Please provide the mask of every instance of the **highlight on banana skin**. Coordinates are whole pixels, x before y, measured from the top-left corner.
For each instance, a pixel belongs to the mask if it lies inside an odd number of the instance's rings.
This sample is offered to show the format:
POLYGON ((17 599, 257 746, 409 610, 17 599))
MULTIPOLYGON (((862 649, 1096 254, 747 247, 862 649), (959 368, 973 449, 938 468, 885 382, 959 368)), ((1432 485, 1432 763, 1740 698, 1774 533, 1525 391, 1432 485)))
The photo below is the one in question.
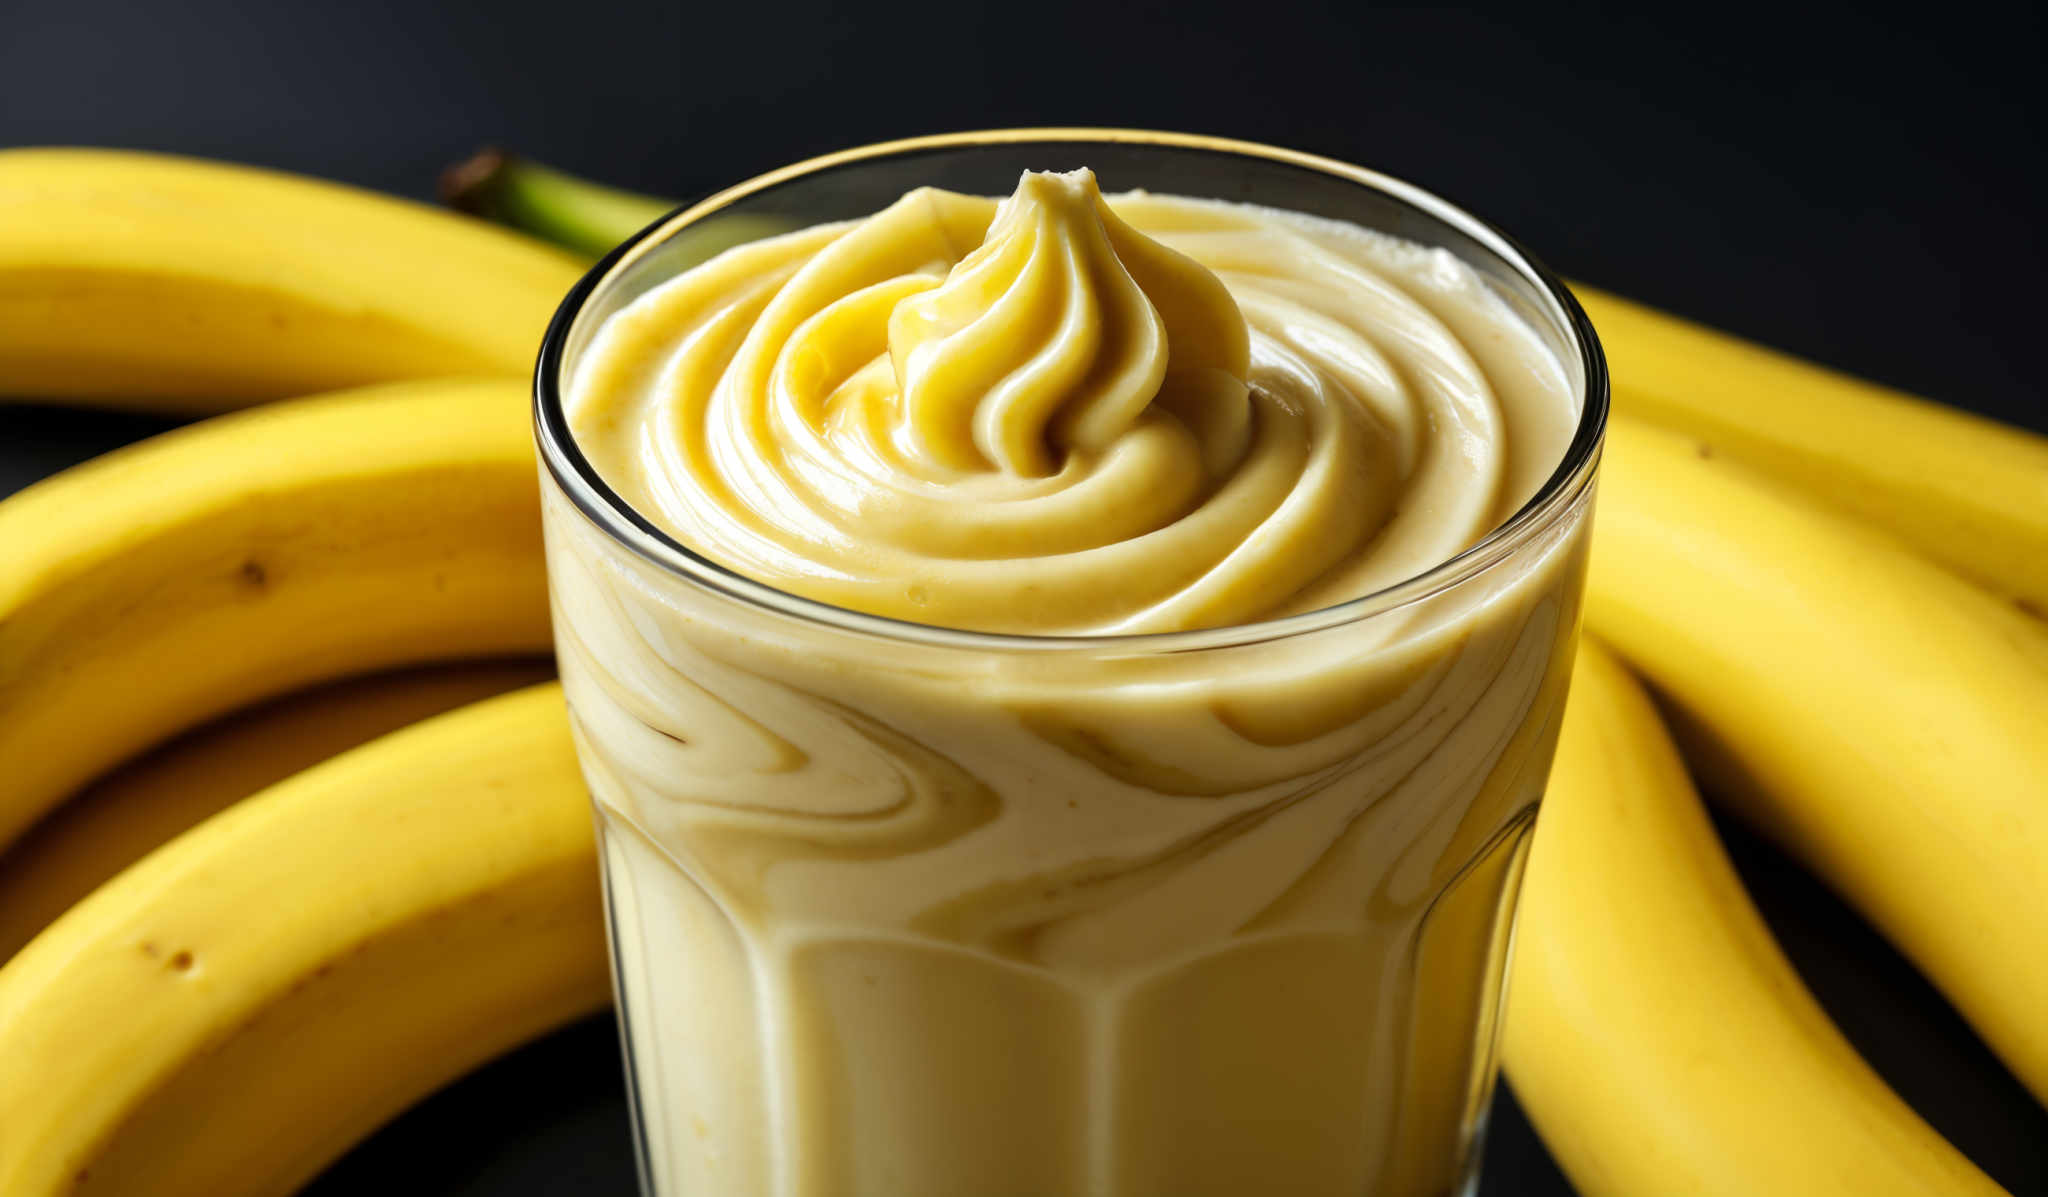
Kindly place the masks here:
POLYGON ((1050 1194, 1451 1193, 1477 1139, 1497 1033, 1503 1071, 1552 1157, 1586 1196, 2003 1193, 1863 1060, 1781 950, 1717 838, 1710 808, 1770 840, 1883 934, 2038 1102, 2048 1085, 2048 439, 1775 352, 1589 287, 1573 286, 1612 380, 1603 447, 1541 525, 1519 525, 1587 417, 1570 362, 1447 252, 1286 208, 1170 194, 1046 161, 1001 196, 918 189, 855 220, 740 214, 672 233, 661 277, 600 312, 556 401, 594 476, 654 533, 711 561, 715 587, 605 524, 535 446, 532 370, 552 319, 595 261, 678 208, 493 149, 448 169, 437 206, 254 167, 114 149, 2 149, 0 173, 0 400, 169 416, 178 426, 0 498, 0 1194, 291 1194, 408 1108, 523 1044, 624 1002, 646 1190, 656 1196, 970 1193, 992 1175, 1050 1194), (1446 578, 1432 597, 1346 622, 1319 619, 1485 548, 1507 526, 1518 566, 1446 578), (1266 620, 1289 635, 1230 642, 1266 620))

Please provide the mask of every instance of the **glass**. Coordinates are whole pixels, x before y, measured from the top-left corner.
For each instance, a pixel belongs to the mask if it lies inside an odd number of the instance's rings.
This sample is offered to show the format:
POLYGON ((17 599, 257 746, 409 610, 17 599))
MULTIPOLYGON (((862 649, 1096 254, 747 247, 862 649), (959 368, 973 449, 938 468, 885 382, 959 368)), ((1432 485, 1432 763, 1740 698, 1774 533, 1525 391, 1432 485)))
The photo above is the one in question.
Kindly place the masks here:
POLYGON ((599 827, 617 993, 644 1188, 656 1197, 1314 1194, 1450 1195, 1470 1191, 1494 1072, 1497 1009, 1524 849, 1548 768, 1572 655, 1607 386, 1599 345, 1570 293, 1496 230, 1416 188, 1352 166, 1258 145, 1155 133, 1045 130, 943 136, 852 150, 761 176, 660 221, 595 268, 566 301, 545 341, 536 382, 544 521, 561 672, 599 827), (1581 394, 1581 420, 1565 460, 1518 515, 1458 558, 1391 588, 1329 609, 1242 627, 1121 638, 1000 636, 916 625, 834 608, 754 583, 672 541, 611 491, 570 437, 560 395, 595 327, 633 298, 718 249, 787 228, 869 215, 918 185, 1006 195, 1022 170, 1085 165, 1115 187, 1253 202, 1347 221, 1454 252, 1544 338, 1581 394))

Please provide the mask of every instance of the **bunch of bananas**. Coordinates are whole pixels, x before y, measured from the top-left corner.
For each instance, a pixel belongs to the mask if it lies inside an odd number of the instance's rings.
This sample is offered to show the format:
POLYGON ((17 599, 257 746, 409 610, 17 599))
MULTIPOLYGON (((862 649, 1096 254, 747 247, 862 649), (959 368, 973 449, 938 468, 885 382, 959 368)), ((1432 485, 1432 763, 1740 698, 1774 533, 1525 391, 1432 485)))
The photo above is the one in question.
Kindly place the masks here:
MULTIPOLYGON (((285 1194, 406 1104, 508 1046, 602 1006, 609 993, 591 828, 558 689, 541 683, 549 632, 524 379, 545 322, 583 261, 483 222, 342 187, 228 166, 111 151, 0 151, 0 395, 140 406, 213 417, 53 477, 0 503, 0 1158, 2 1193, 285 1194)), ((1833 374, 1590 292, 1617 383, 1586 609, 1590 626, 1528 872, 1506 1021, 1506 1064, 1546 1143, 1587 1195, 1997 1193, 1994 1184, 1893 1095, 1841 1037, 1777 949, 1715 841, 1684 765, 1847 897, 1932 979, 2038 1098, 2048 1093, 2048 441, 1833 374), (1681 736, 1684 760, 1635 678, 1655 687, 1681 736)), ((663 206, 497 159, 458 180, 471 204, 585 250, 632 232, 663 206)))

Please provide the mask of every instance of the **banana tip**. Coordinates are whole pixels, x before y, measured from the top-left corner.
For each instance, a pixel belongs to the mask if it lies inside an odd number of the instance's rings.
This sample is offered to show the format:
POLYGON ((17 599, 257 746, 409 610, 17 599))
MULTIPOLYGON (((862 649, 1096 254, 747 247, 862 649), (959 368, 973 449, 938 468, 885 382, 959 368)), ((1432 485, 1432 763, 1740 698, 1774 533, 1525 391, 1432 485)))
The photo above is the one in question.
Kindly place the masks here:
POLYGON ((491 194, 512 160, 512 156, 495 147, 486 146, 468 157, 446 168, 440 175, 437 186, 438 196, 447 207, 474 214, 482 214, 489 203, 491 194))

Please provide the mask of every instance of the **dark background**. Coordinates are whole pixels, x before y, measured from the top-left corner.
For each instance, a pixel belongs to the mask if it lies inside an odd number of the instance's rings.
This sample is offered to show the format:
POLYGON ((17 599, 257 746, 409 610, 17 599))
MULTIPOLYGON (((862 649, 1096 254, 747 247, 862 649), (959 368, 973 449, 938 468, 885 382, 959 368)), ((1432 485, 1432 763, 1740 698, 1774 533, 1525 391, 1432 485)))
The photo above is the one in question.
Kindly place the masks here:
MULTIPOLYGON (((1162 127, 1251 138, 1334 155, 1412 179, 1506 228, 1558 271, 1812 358, 2022 425, 2048 430, 2042 395, 2043 36, 2038 8, 1928 4, 1880 18, 1787 4, 1754 13, 1711 4, 1596 16, 1549 3, 1499 11, 1249 1, 1225 5, 1008 0, 1003 4, 635 3, 374 4, 334 0, 0 3, 0 145, 71 143, 158 149, 254 162, 426 197, 440 168, 487 141, 618 184, 684 197, 817 152, 914 133, 1006 125, 1071 123, 1162 127)), ((2048 1194, 2048 1119, 1905 963, 1810 879, 1739 829, 1723 828, 1747 882, 1802 972, 1848 1034, 1905 1097, 2016 1194, 2048 1194)), ((613 1032, 597 1019, 510 1056, 410 1113, 336 1166, 315 1193, 627 1193, 632 1180, 613 1032)), ((0 493, 164 424, 150 419, 0 407, 0 493)), ((1570 1192, 1507 1097, 1497 1103, 1482 1193, 1490 1197, 1570 1192)))

